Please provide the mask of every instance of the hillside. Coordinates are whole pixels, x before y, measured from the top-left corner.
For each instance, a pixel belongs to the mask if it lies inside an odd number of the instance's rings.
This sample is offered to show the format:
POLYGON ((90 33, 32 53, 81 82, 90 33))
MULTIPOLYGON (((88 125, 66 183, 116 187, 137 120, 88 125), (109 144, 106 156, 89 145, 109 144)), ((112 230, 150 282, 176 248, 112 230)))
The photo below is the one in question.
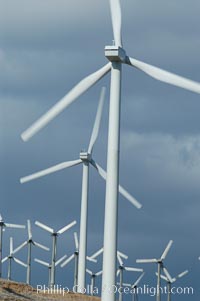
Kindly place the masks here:
POLYGON ((84 295, 79 294, 69 293, 64 296, 61 294, 57 294, 37 293, 36 289, 30 286, 23 283, 14 282, 1 279, 0 282, 0 300, 3 301, 26 301, 30 300, 31 301, 56 301, 54 300, 63 301, 100 301, 100 299, 101 298, 84 295))

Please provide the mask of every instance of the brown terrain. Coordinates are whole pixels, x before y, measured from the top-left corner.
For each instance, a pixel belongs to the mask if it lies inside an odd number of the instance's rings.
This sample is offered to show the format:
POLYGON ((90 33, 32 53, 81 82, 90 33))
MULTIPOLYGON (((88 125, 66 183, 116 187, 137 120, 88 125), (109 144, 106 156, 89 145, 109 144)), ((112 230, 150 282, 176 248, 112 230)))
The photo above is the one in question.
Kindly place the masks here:
POLYGON ((23 283, 21 283, 0 279, 0 300, 3 301, 30 301, 56 301, 54 300, 61 301, 100 301, 100 298, 79 294, 75 294, 71 292, 65 293, 64 297, 62 294, 55 293, 57 294, 38 293, 36 289, 30 286, 23 283))

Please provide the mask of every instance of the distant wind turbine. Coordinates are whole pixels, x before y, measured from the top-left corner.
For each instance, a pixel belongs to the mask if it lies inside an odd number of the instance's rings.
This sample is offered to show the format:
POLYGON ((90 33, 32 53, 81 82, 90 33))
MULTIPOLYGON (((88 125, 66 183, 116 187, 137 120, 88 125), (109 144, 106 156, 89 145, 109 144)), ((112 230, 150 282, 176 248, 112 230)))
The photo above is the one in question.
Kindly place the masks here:
POLYGON ((22 266, 27 268, 27 264, 26 264, 20 260, 15 257, 14 255, 17 251, 18 250, 13 250, 13 239, 14 238, 10 237, 10 248, 9 255, 5 257, 2 261, 2 263, 3 263, 8 260, 8 277, 7 275, 8 280, 12 280, 12 261, 16 262, 17 263, 22 266))
POLYGON ((158 264, 158 269, 157 276, 158 274, 157 281, 157 293, 156 300, 159 301, 160 301, 160 279, 161 269, 165 270, 164 265, 163 267, 163 262, 167 255, 172 245, 173 241, 171 240, 170 240, 163 253, 159 259, 137 259, 136 262, 139 263, 154 263, 158 264))
MULTIPOLYGON (((171 284, 175 283, 177 280, 181 278, 187 274, 188 274, 188 272, 190 271, 186 270, 183 272, 177 275, 176 277, 172 278, 167 269, 165 268, 163 268, 163 270, 165 274, 165 275, 166 276, 162 275, 160 277, 167 282, 168 291, 167 296, 167 301, 171 301, 171 284)), ((156 273, 156 276, 158 276, 158 273, 156 273)))
MULTIPOLYGON (((122 284, 124 288, 125 287, 129 287, 133 290, 132 299, 134 301, 138 301, 138 293, 137 289, 140 282, 144 276, 145 274, 145 272, 143 272, 137 279, 133 284, 125 283, 122 284)), ((121 287, 120 283, 118 281, 117 285, 119 285, 121 287)))
MULTIPOLYGON (((89 179, 89 166, 92 165, 103 179, 106 180, 107 175, 105 171, 102 167, 95 162, 92 155, 93 149, 98 136, 100 125, 103 107, 105 96, 105 88, 103 87, 101 91, 99 103, 94 124, 87 152, 80 152, 80 159, 77 160, 64 162, 51 167, 46 169, 24 177, 20 179, 21 184, 47 175, 82 163, 83 164, 82 187, 81 207, 80 224, 80 239, 78 271, 78 288, 84 288, 85 286, 86 257, 87 251, 87 221, 88 201, 89 179)), ((141 204, 122 187, 119 185, 118 189, 121 194, 135 206, 139 209, 141 208, 141 204)))
MULTIPOLYGON (((117 258, 119 263, 119 267, 117 271, 117 277, 119 274, 120 279, 119 283, 120 287, 123 287, 123 275, 124 271, 137 272, 143 272, 143 269, 139 268, 129 267, 125 266, 122 260, 120 255, 118 254, 117 253, 117 258)), ((120 290, 119 295, 119 301, 122 301, 123 299, 123 294, 120 290)))
POLYGON ((12 224, 4 222, 2 217, 0 213, 0 279, 2 276, 2 252, 3 236, 3 230, 8 227, 9 228, 14 228, 25 229, 25 225, 12 224))
POLYGON ((102 272, 102 270, 98 272, 94 273, 90 270, 88 269, 86 269, 86 272, 91 276, 90 289, 90 294, 93 296, 94 295, 95 281, 98 276, 102 275, 103 270, 102 272))
POLYGON ((64 233, 64 232, 68 230, 76 224, 76 221, 74 221, 67 225, 62 228, 56 232, 55 230, 38 221, 36 221, 35 224, 44 230, 45 230, 51 233, 52 239, 52 253, 51 270, 51 286, 54 286, 55 284, 55 265, 56 261, 57 243, 57 236, 64 233))
MULTIPOLYGON (((35 258, 34 261, 42 265, 47 267, 49 272, 48 275, 48 286, 50 289, 51 285, 51 266, 52 268, 51 264, 45 261, 35 258)), ((63 256, 55 262, 55 267, 61 263, 61 262, 67 258, 67 255, 65 255, 63 256)))
POLYGON ((31 278, 31 259, 32 249, 32 245, 40 248, 47 251, 51 250, 47 247, 41 244, 34 241, 32 237, 31 223, 30 220, 27 220, 28 239, 24 242, 17 248, 15 250, 16 252, 22 249, 23 247, 27 246, 28 248, 27 265, 27 272, 26 283, 29 284, 30 284, 31 278))
MULTIPOLYGON (((75 249, 74 253, 63 262, 62 262, 61 266, 62 268, 68 264, 73 260, 74 260, 74 291, 77 292, 78 282, 78 267, 79 249, 79 245, 77 232, 74 232, 74 235, 75 249)), ((97 260, 89 257, 90 256, 86 256, 86 260, 94 262, 97 262, 97 260)))

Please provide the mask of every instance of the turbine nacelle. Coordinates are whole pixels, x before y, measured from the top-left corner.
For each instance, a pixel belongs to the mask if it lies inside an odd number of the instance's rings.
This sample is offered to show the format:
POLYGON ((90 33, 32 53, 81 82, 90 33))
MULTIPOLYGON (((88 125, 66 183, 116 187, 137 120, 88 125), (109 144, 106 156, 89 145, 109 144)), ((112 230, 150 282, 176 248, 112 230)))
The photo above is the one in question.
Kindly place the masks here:
POLYGON ((87 162, 91 162, 92 156, 90 153, 86 152, 82 152, 84 151, 80 152, 80 159, 83 161, 87 162))
POLYGON ((123 63, 126 62, 126 53, 124 49, 118 46, 112 45, 114 46, 106 46, 105 49, 105 55, 109 61, 114 62, 119 62, 123 63))

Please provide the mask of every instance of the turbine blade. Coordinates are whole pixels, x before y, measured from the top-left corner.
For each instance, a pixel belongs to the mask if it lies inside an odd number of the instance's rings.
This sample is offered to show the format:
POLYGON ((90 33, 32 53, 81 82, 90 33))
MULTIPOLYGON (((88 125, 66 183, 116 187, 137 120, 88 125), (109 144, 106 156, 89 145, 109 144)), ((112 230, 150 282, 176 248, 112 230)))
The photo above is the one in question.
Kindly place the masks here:
POLYGON ((74 232, 74 239, 76 251, 80 250, 79 249, 78 235, 77 232, 74 232))
POLYGON ((55 231, 53 229, 49 227, 38 221, 36 221, 35 224, 36 225, 45 230, 51 233, 51 234, 55 231))
POLYGON ((8 256, 2 259, 2 263, 3 263, 7 260, 8 260, 9 257, 8 256))
POLYGON ((61 170, 67 168, 80 164, 82 162, 81 159, 79 159, 77 160, 69 161, 58 164, 46 169, 40 171, 27 176, 21 178, 20 181, 21 184, 28 182, 33 180, 47 175, 61 170))
POLYGON ((137 286, 138 286, 138 285, 143 277, 144 277, 145 273, 144 271, 138 278, 132 286, 133 288, 137 286))
POLYGON ((110 0, 110 6, 112 22, 113 32, 115 43, 116 46, 118 46, 122 47, 121 28, 121 10, 120 1, 118 0, 110 0))
POLYGON ((173 242, 174 241, 170 240, 163 253, 161 257, 161 260, 164 260, 166 257, 172 245, 173 242))
POLYGON ((179 274, 178 275, 176 278, 181 278, 187 274, 188 274, 188 272, 190 271, 186 270, 185 271, 179 274))
POLYGON ((129 257, 125 254, 119 251, 117 251, 117 254, 121 257, 127 260, 128 258, 129 257))
MULTIPOLYGON (((161 274, 160 277, 167 282, 169 281, 167 277, 161 274)), ((155 273, 158 278, 158 273, 157 272, 155 273)))
POLYGON ((30 220, 27 220, 27 224, 28 234, 28 239, 31 240, 32 238, 31 224, 30 220))
POLYGON ((136 263, 157 263, 157 259, 138 259, 137 258, 136 263))
POLYGON ((26 228, 25 225, 21 225, 15 224, 5 223, 4 225, 7 227, 14 228, 25 229, 26 228))
POLYGON ((44 266, 49 267, 50 265, 50 264, 44 261, 40 260, 36 258, 35 257, 34 261, 43 265, 44 266))
MULTIPOLYGON (((138 209, 139 209, 143 206, 132 196, 120 185, 119 186, 119 192, 129 201, 138 209)), ((98 165, 93 159, 91 162, 91 163, 96 169, 101 177, 105 180, 106 180, 107 174, 105 170, 103 170, 103 168, 98 165)))
POLYGON ((103 107, 105 98, 105 92, 106 90, 104 86, 101 91, 100 98, 96 115, 95 122, 94 124, 92 133, 88 149, 88 153, 91 154, 93 150, 94 145, 98 136, 100 125, 101 120, 102 116, 103 107))
POLYGON ((109 63, 102 67, 102 68, 86 77, 81 81, 66 95, 49 110, 43 115, 34 123, 26 130, 23 132, 21 136, 24 141, 28 140, 39 131, 44 127, 59 114, 66 108, 81 95, 85 92, 97 82, 110 71, 111 67, 111 63, 109 61, 109 63))
POLYGON ((76 225, 76 223, 78 222, 74 221, 69 224, 60 229, 60 230, 56 233, 61 234, 68 230, 75 225, 76 225))
POLYGON ((68 259, 64 261, 61 265, 62 268, 74 259, 75 255, 73 253, 68 259))
POLYGON ((143 269, 130 267, 125 267, 126 272, 127 271, 138 272, 143 272, 143 269))
POLYGON ((91 262, 97 263, 97 260, 88 256, 86 256, 86 259, 91 262))
POLYGON ((27 241, 26 241, 23 243, 15 249, 13 250, 13 254, 17 253, 17 252, 27 245, 27 241))
POLYGON ((34 241, 34 245, 44 250, 48 251, 51 250, 47 247, 41 244, 34 241))
POLYGON ((96 276, 97 277, 101 275, 102 275, 103 271, 102 270, 100 271, 95 274, 96 276))
POLYGON ((103 253, 103 247, 96 252, 89 257, 92 258, 93 258, 93 259, 97 257, 101 254, 103 253))
POLYGON ((165 267, 163 267, 163 271, 169 282, 172 283, 174 282, 171 276, 165 267))
POLYGON ((86 272, 92 276, 93 274, 91 270, 87 269, 86 268, 86 272))
MULTIPOLYGON (((127 283, 123 283, 122 286, 125 287, 131 287, 131 284, 127 283)), ((118 281, 117 283, 118 287, 120 284, 118 281)))
POLYGON ((13 260, 20 265, 26 267, 27 269, 27 264, 26 264, 20 260, 14 257, 13 256, 13 260))
POLYGON ((117 254, 117 258, 120 266, 123 266, 123 262, 120 256, 118 255, 120 254, 117 254))
POLYGON ((66 254, 63 256, 55 262, 55 266, 59 265, 63 260, 67 258, 67 255, 66 254))
POLYGON ((200 83, 191 80, 164 70, 159 68, 135 59, 128 57, 127 56, 126 63, 142 71, 155 79, 184 89, 200 94, 200 83))

